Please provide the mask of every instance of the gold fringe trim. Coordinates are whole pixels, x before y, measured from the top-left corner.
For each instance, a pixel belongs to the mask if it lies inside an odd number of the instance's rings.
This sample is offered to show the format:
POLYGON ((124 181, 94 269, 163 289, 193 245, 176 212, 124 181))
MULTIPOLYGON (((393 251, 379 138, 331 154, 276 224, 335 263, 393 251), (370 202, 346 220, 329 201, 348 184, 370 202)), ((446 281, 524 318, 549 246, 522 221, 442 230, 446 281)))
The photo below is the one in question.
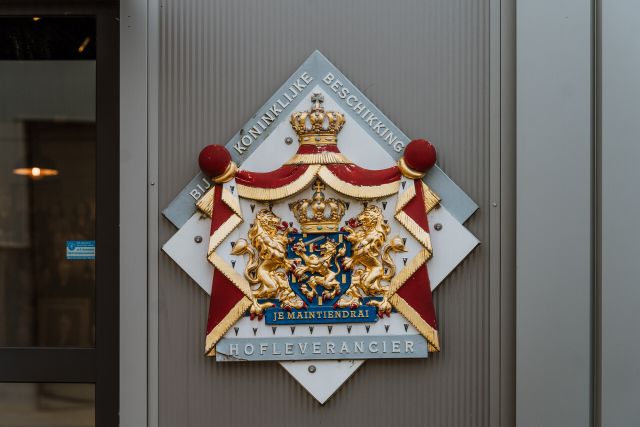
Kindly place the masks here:
MULTIPOLYGON (((397 200, 395 212, 396 214, 402 210, 416 195, 415 186, 410 184, 410 187, 400 195, 399 195, 397 200)), ((412 184, 414 183, 409 183, 412 184)))
POLYGON ((441 200, 438 194, 433 191, 426 183, 422 182, 422 186, 424 197, 425 211, 429 212, 439 205, 441 200))
POLYGON ((396 309, 399 312, 415 327, 431 346, 429 351, 434 352, 440 351, 438 332, 423 319, 417 311, 406 302, 403 298, 396 294, 394 294, 389 300, 396 309))
MULTIPOLYGON (((210 218, 212 217, 213 213, 214 191, 215 187, 211 187, 196 203, 196 207, 201 213, 210 218)), ((238 199, 231 194, 226 188, 223 188, 222 197, 222 201, 230 208, 242 219, 242 214, 240 206, 238 199)))
MULTIPOLYGON (((425 209, 428 214, 432 210, 438 206, 441 200, 438 194, 431 190, 429 186, 423 182, 421 182, 423 191, 425 209)), ((415 187, 414 185, 411 185, 409 189, 408 189, 398 197, 398 200, 396 206, 396 213, 402 210, 416 194, 415 187)))
POLYGON ((196 208, 203 214, 210 218, 212 217, 213 208, 214 194, 215 186, 212 186, 196 203, 196 208))
POLYGON ((307 187, 314 180, 317 173, 321 167, 321 165, 310 165, 306 171, 297 179, 291 183, 285 186, 273 189, 266 188, 250 187, 239 184, 237 183, 238 195, 243 198, 255 200, 270 201, 282 199, 294 195, 307 187))
POLYGON ((323 153, 307 154, 296 154, 289 160, 284 165, 316 164, 348 164, 353 163, 348 159, 344 155, 340 153, 328 152, 321 152, 323 153))
POLYGON ((223 259, 214 251, 208 257, 209 262, 232 282, 238 289, 244 293, 246 297, 252 298, 252 293, 248 281, 242 276, 229 264, 223 259))
POLYGON ((323 165, 312 164, 302 176, 293 182, 280 188, 272 189, 245 186, 237 183, 238 192, 239 196, 247 199, 268 201, 272 201, 287 198, 305 189, 314 180, 316 175, 320 177, 324 183, 339 193, 358 199, 376 199, 390 196, 399 192, 400 181, 385 184, 378 186, 357 186, 341 180, 323 165))
POLYGON ((387 294, 388 296, 394 295, 415 272, 425 263, 431 258, 431 252, 426 249, 422 249, 416 256, 412 258, 406 266, 391 279, 387 294))
POLYGON ((322 179, 322 181, 337 192, 358 199, 373 199, 387 197, 397 193, 400 185, 400 181, 385 184, 377 186, 357 186, 341 180, 323 165, 317 175, 322 179))
POLYGON ((232 214, 210 237, 209 243, 208 254, 210 255, 219 245, 239 224, 243 222, 242 218, 234 214, 232 214))
POLYGON ((404 211, 400 211, 394 217, 431 253, 432 251, 432 247, 429 233, 421 227, 408 215, 404 211))
MULTIPOLYGON (((431 256, 432 249, 430 237, 429 233, 421 227, 407 214, 402 209, 416 196, 415 186, 412 186, 399 196, 396 205, 396 210, 395 217, 428 251, 431 256)), ((439 197, 434 193, 423 183, 423 190, 425 190, 425 195, 424 202, 426 211, 429 211, 428 207, 431 206, 434 200, 439 201, 439 197), (428 189, 429 194, 428 198, 426 192, 428 189)))
POLYGON ((222 197, 222 201, 235 212, 210 236, 208 258, 209 262, 232 282, 245 295, 229 312, 225 317, 206 337, 205 352, 208 356, 215 356, 215 345, 224 335, 244 314, 250 307, 252 294, 249 283, 238 273, 234 270, 232 266, 222 259, 215 251, 219 245, 243 220, 241 214, 240 206, 237 199, 227 190, 223 188, 222 197))
POLYGON ((235 162, 230 162, 230 163, 226 169, 222 174, 218 176, 213 178, 212 181, 217 184, 219 184, 227 182, 234 178, 236 174, 237 170, 237 166, 235 162))
POLYGON ((409 167, 406 163, 404 159, 404 157, 402 157, 398 162, 398 166, 401 173, 406 177, 410 179, 417 179, 421 178, 426 174, 414 170, 409 167))
POLYGON ((209 356, 215 356, 215 345, 224 335, 245 313, 250 307, 252 303, 247 297, 243 297, 228 313, 221 322, 216 325, 212 331, 207 334, 205 342, 205 354, 209 356))
POLYGON ((236 215, 243 219, 242 213, 238 198, 234 197, 226 188, 223 188, 221 199, 236 215))

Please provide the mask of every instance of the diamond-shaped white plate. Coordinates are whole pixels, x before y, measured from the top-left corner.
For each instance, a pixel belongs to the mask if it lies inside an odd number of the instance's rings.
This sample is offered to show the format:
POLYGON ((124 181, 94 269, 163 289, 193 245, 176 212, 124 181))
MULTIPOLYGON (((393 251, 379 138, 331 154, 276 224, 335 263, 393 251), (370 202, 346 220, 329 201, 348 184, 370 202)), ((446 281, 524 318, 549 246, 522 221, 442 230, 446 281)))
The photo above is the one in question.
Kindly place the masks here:
MULTIPOLYGON (((379 169, 392 166, 400 154, 380 135, 375 132, 349 102, 348 98, 343 97, 323 77, 332 74, 377 116, 397 136, 406 143, 409 139, 389 120, 337 69, 320 52, 316 50, 245 126, 249 127, 280 98, 303 73, 308 73, 313 80, 277 118, 261 136, 243 153, 238 153, 232 148, 239 138, 238 134, 226 144, 236 162, 245 170, 264 172, 278 168, 297 152, 297 143, 285 144, 285 138, 297 139, 287 120, 291 112, 307 110, 312 92, 324 93, 326 110, 344 111, 347 119, 345 125, 339 136, 339 146, 342 154, 364 168, 379 169)), ((459 221, 465 221, 478 206, 436 166, 428 175, 428 183, 442 198, 442 205, 428 214, 434 253, 428 264, 431 286, 434 290, 444 279, 473 249, 479 242, 459 221)), ((201 174, 192 180, 163 213, 179 230, 162 248, 205 292, 210 293, 213 268, 206 259, 210 229, 210 220, 194 213, 194 195, 203 193, 208 181, 201 174)), ((310 361, 281 362, 282 366, 313 396, 321 403, 326 402, 335 392, 365 361, 360 360, 334 361, 310 361)), ((226 241, 238 238, 243 228, 242 224, 226 241)), ((236 268, 242 270, 243 261, 238 258, 236 268)), ((251 217, 244 206, 242 211, 245 218, 251 217)))

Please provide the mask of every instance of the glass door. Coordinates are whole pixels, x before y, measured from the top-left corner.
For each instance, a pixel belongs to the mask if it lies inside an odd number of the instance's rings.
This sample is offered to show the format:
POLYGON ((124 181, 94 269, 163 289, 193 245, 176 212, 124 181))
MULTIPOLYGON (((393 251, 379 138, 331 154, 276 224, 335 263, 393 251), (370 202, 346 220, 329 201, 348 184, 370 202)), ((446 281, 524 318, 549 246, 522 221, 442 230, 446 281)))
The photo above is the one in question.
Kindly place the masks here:
POLYGON ((118 168, 118 49, 117 4, 85 2, 82 6, 53 5, 49 2, 41 6, 1 6, 0 12, 0 426, 113 426, 118 424, 118 266, 117 262, 118 168))

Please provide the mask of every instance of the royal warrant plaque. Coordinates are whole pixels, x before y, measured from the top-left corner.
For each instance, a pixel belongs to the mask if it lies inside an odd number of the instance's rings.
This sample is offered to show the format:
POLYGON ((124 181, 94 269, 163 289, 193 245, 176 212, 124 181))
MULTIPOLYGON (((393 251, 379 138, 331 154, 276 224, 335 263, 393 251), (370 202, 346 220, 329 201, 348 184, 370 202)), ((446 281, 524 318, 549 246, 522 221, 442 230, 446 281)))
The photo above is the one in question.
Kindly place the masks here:
POLYGON ((324 403, 365 360, 384 358, 424 358, 442 348, 431 293, 479 242, 462 224, 478 207, 436 165, 435 146, 423 139, 410 140, 319 52, 315 52, 226 145, 207 145, 197 159, 202 173, 193 179, 163 213, 179 229, 163 248, 211 297, 203 352, 218 362, 274 361, 282 364, 315 398, 324 403))

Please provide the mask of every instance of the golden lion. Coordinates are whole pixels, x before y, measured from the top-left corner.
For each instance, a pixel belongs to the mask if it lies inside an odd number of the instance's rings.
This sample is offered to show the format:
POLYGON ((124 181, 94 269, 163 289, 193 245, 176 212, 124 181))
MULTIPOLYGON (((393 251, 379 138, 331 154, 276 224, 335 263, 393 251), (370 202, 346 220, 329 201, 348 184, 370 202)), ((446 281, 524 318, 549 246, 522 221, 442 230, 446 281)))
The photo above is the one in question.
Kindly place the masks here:
POLYGON ((347 239, 352 245, 352 257, 344 257, 343 264, 344 270, 353 270, 351 284, 349 288, 334 306, 342 308, 346 307, 357 308, 362 304, 361 297, 366 296, 382 296, 382 301, 372 300, 367 304, 378 307, 379 316, 391 314, 391 305, 388 299, 387 291, 388 285, 383 286, 382 282, 390 280, 395 274, 395 265, 390 255, 390 251, 399 252, 405 252, 404 243, 400 237, 395 237, 387 244, 386 239, 391 227, 386 224, 380 208, 374 205, 369 205, 348 225, 343 228, 348 234, 347 239))
POLYGON ((293 246, 293 251, 306 263, 294 269, 296 277, 300 277, 306 273, 312 273, 311 277, 301 286, 301 290, 310 302, 318 294, 316 288, 319 285, 325 289, 321 296, 326 300, 331 300, 340 292, 340 285, 336 277, 341 272, 339 262, 337 271, 331 270, 331 264, 334 258, 344 256, 346 249, 344 245, 339 249, 340 244, 331 239, 327 239, 324 243, 319 246, 321 251, 320 256, 313 254, 307 256, 304 243, 301 238, 293 246))
POLYGON ((291 261, 286 258, 287 236, 290 227, 281 222, 280 218, 268 209, 263 209, 257 213, 254 224, 250 228, 248 235, 251 245, 244 239, 239 239, 233 248, 231 254, 236 255, 248 254, 249 258, 244 275, 252 286, 253 302, 250 312, 251 318, 257 316, 261 320, 265 308, 274 307, 273 303, 268 302, 260 304, 256 299, 260 298, 275 298, 280 300, 282 308, 286 310, 306 308, 306 304, 291 290, 285 273, 294 267, 291 261))

